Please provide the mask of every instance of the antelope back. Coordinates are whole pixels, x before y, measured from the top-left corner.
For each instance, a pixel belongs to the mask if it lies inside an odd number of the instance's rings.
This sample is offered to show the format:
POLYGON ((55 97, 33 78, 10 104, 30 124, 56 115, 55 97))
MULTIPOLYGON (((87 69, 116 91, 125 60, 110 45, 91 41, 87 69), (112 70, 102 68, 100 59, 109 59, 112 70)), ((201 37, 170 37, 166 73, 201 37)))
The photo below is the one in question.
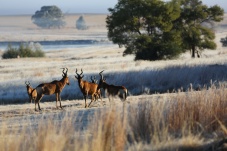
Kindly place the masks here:
POLYGON ((87 82, 89 81, 83 81, 84 86, 83 90, 84 88, 84 91, 91 95, 95 93, 96 93, 98 85, 98 84, 87 82))

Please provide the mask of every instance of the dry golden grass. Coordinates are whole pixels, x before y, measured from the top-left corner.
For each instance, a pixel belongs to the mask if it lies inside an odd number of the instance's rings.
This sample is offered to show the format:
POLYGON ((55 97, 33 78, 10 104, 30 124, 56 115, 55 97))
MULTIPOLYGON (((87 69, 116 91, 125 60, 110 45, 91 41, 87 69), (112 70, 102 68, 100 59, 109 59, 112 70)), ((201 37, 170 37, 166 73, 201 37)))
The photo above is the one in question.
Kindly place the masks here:
POLYGON ((193 91, 186 93, 179 92, 173 95, 166 95, 166 97, 157 97, 152 100, 147 100, 137 103, 125 104, 118 106, 109 107, 94 111, 94 115, 88 117, 87 122, 82 128, 77 127, 77 122, 82 122, 86 119, 78 115, 76 117, 72 111, 57 115, 47 119, 44 114, 41 120, 35 126, 25 125, 17 123, 22 126, 12 127, 9 125, 10 118, 6 119, 2 123, 0 133, 0 147, 6 151, 31 150, 53 150, 57 151, 68 150, 88 151, 92 150, 107 151, 111 150, 115 151, 128 150, 158 150, 162 151, 169 150, 216 150, 224 146, 226 135, 227 117, 226 113, 227 109, 227 94, 226 85, 220 84, 218 88, 213 85, 210 88, 199 91, 193 91), (59 122, 54 122, 54 118, 63 117, 59 122))

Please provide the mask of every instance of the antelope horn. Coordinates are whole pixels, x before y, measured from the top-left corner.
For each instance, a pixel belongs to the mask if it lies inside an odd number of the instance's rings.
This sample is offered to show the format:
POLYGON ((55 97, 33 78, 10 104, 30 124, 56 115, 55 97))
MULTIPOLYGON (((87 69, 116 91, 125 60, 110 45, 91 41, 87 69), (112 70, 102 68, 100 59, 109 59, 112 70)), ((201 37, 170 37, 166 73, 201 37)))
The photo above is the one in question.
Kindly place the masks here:
POLYGON ((102 73, 104 70, 100 72, 99 75, 100 75, 102 80, 103 80, 103 76, 102 73))
POLYGON ((80 75, 84 74, 83 73, 82 67, 81 69, 81 74, 80 75))
POLYGON ((59 69, 63 69, 62 73, 64 74, 65 68, 61 68, 59 69))
POLYGON ((66 68, 66 73, 65 71, 66 75, 68 71, 68 68, 66 68))
POLYGON ((79 76, 81 75, 77 73, 77 68, 76 71, 77 76, 79 76))
POLYGON ((27 85, 30 85, 30 82, 29 81, 25 81, 26 86, 27 85))

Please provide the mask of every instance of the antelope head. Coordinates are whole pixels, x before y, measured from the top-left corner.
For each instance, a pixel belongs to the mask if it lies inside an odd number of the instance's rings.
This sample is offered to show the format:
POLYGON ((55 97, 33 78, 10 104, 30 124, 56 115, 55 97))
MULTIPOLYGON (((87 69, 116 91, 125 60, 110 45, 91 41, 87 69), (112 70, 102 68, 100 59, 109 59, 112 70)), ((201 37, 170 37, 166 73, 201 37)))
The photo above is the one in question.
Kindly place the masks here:
POLYGON ((96 83, 97 85, 97 81, 99 80, 97 80, 95 75, 94 77, 94 79, 91 75, 91 81, 92 83, 96 83))
POLYGON ((62 74, 63 72, 62 76, 65 80, 67 85, 71 84, 69 82, 69 80, 67 75, 68 69, 69 68, 60 68, 63 69, 62 74), (66 70, 66 71, 65 72, 65 70, 66 70))
POLYGON ((27 88, 31 87, 30 82, 29 81, 25 81, 25 84, 27 88))
POLYGON ((103 83, 104 83, 106 79, 103 77, 102 72, 105 70, 102 71, 99 73, 100 77, 100 82, 99 80, 98 88, 102 88, 103 87, 103 83))
POLYGON ((76 74, 78 75, 74 77, 80 82, 84 76, 85 75, 81 75, 83 74, 83 70, 81 68, 81 72, 80 75, 77 71, 77 68, 75 72, 76 74))

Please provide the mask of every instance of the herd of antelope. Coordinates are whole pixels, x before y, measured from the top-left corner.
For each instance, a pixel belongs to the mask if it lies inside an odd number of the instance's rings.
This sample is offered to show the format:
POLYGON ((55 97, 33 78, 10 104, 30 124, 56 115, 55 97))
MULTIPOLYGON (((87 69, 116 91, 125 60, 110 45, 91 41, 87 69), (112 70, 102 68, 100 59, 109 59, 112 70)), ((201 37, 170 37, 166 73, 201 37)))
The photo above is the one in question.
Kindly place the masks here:
MULTIPOLYGON (((108 84, 102 74, 104 70, 99 73, 100 77, 99 83, 96 79, 96 77, 91 77, 91 82, 83 80, 84 74, 83 76, 83 71, 81 68, 81 73, 78 73, 77 68, 75 72, 76 73, 75 77, 78 81, 78 85, 84 97, 85 101, 85 108, 90 106, 92 102, 97 101, 95 100, 101 99, 102 105, 103 105, 101 88, 102 89, 107 93, 107 95, 110 102, 114 96, 118 96, 121 100, 125 101, 127 97, 127 89, 123 86, 117 86, 108 84), (86 99, 87 101, 88 96, 91 96, 91 102, 87 105, 86 99)), ((56 107, 58 110, 58 100, 60 104, 60 107, 62 110, 61 99, 60 95, 66 84, 68 85, 70 84, 68 76, 67 77, 68 68, 61 68, 63 69, 62 73, 62 79, 58 81, 59 80, 55 80, 49 83, 45 83, 39 84, 36 88, 32 88, 30 82, 28 81, 25 82, 30 103, 33 99, 35 103, 35 111, 37 111, 36 106, 38 103, 38 109, 41 110, 40 105, 40 101, 44 95, 50 95, 55 94, 56 96, 56 107)))

